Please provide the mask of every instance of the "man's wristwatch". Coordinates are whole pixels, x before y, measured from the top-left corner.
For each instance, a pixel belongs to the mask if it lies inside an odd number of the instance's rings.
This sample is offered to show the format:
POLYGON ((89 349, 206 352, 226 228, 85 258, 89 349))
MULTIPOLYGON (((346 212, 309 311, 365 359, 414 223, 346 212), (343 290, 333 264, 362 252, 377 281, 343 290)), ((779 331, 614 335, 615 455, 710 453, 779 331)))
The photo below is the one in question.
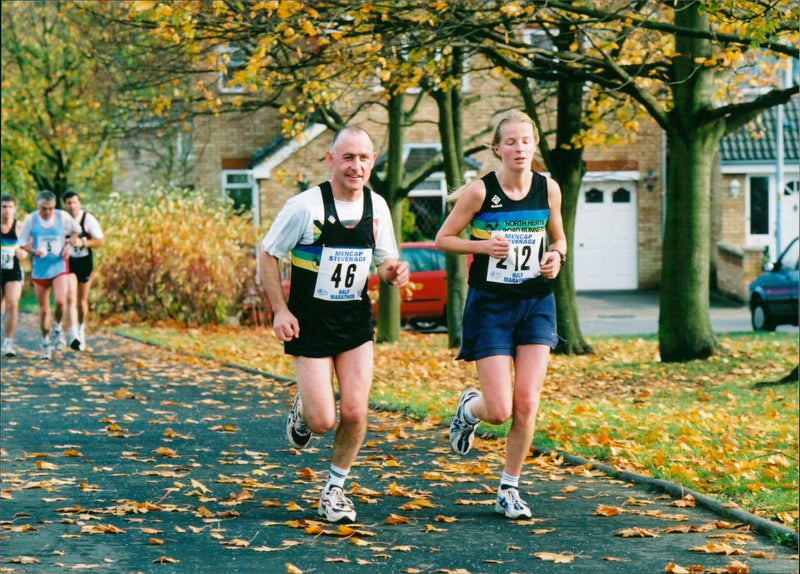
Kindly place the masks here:
POLYGON ((551 249, 551 251, 558 253, 560 257, 560 264, 563 266, 566 261, 566 255, 562 252, 556 249, 551 249))

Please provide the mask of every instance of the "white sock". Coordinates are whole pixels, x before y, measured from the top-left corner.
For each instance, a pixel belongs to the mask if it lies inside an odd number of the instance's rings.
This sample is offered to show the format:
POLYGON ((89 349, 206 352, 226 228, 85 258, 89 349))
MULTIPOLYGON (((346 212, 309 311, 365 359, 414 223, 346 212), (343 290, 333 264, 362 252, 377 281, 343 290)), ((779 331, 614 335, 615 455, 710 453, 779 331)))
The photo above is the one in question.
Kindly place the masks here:
POLYGON ((57 334, 61 333, 62 329, 62 327, 61 323, 55 323, 53 327, 53 331, 57 334))
POLYGON ((463 410, 463 416, 467 423, 472 424, 476 424, 481 420, 471 412, 470 403, 476 398, 471 399, 464 403, 463 410))
POLYGON ((511 488, 518 488, 520 476, 512 476, 503 471, 500 483, 500 489, 511 488))
POLYGON ((331 488, 335 486, 343 489, 345 481, 349 473, 349 469, 346 470, 338 467, 335 465, 331 464, 330 469, 328 481, 325 487, 326 490, 331 488))

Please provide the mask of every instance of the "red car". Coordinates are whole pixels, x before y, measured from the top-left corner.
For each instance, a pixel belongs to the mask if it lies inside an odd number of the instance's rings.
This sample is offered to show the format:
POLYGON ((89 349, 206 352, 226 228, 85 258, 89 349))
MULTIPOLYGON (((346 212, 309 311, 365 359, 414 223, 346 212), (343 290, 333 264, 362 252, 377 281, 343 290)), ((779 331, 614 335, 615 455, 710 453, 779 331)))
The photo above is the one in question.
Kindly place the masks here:
MULTIPOLYGON (((420 331, 429 331, 447 325, 446 309, 447 289, 444 253, 436 249, 433 241, 425 242, 408 242, 400 244, 401 260, 407 263, 410 273, 409 282, 415 284, 410 288, 401 289, 402 297, 400 311, 401 321, 420 331)), ((379 280, 377 275, 371 275, 367 286, 374 302, 378 298, 372 295, 377 293, 379 280)), ((377 316, 377 303, 373 302, 373 319, 377 316)))
MULTIPOLYGON (((446 311, 447 290, 445 264, 445 254, 437 250, 433 241, 426 242, 409 242, 400 244, 401 260, 405 261, 409 267, 411 288, 401 289, 402 296, 400 312, 402 322, 419 331, 430 331, 447 324, 446 311)), ((240 323, 247 325, 270 325, 272 320, 272 312, 267 298, 260 289, 252 289, 245 298, 244 307, 240 316, 240 323)), ((373 273, 368 279, 368 290, 373 301, 373 318, 377 317, 378 275, 373 273)), ((288 277, 282 280, 285 293, 288 297, 289 283, 288 277)))

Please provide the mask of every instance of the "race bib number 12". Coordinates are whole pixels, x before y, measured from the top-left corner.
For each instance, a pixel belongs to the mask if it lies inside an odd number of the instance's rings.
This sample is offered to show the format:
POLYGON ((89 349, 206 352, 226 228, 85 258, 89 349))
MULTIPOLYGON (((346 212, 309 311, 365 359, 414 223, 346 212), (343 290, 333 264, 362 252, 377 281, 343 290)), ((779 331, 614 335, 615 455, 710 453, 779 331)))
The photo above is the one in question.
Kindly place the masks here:
POLYGON ((487 281, 506 284, 517 284, 540 275, 539 250, 544 237, 544 232, 511 232, 507 231, 502 233, 510 244, 509 255, 503 259, 497 259, 490 256, 487 272, 487 281))
POLYGON ((344 247, 340 248, 330 247, 323 247, 315 288, 314 297, 319 299, 331 301, 343 301, 356 300, 360 297, 368 278, 372 255, 372 249, 344 247))

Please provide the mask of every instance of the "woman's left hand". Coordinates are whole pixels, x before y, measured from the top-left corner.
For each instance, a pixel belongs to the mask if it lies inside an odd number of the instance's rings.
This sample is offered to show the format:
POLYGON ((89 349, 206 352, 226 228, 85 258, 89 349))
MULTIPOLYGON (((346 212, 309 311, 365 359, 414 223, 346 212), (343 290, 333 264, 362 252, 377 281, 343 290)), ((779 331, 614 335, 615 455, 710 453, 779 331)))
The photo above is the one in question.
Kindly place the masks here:
POLYGON ((559 252, 555 251, 549 251, 544 253, 544 255, 540 263, 540 272, 542 276, 548 279, 555 279, 557 276, 561 268, 561 256, 559 252))

